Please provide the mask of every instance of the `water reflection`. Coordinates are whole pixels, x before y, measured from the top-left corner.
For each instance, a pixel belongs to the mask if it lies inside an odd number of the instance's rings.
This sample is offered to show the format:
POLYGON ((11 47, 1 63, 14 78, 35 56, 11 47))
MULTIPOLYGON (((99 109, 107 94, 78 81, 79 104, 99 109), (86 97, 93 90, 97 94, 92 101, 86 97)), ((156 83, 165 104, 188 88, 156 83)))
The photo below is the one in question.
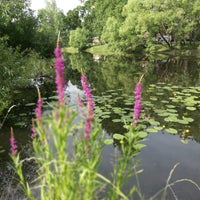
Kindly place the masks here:
MULTIPOLYGON (((139 174, 140 185, 147 198, 153 195, 165 186, 168 177, 170 172, 176 163, 180 163, 174 172, 171 179, 171 183, 177 180, 182 179, 191 179, 197 183, 200 183, 200 177, 196 174, 200 174, 200 170, 198 166, 200 165, 200 160, 198 159, 200 156, 200 145, 194 141, 189 141, 188 145, 183 144, 178 136, 172 135, 159 133, 157 134, 150 134, 146 142, 147 147, 143 149, 139 157, 141 161, 141 166, 144 170, 143 173, 139 174)), ((198 200, 200 195, 200 191, 196 187, 190 183, 185 181, 186 182, 178 183, 173 188, 178 199, 183 199, 198 200)), ((168 199, 174 199, 173 195, 170 191, 168 194, 168 199)), ((157 199, 161 199, 160 195, 157 199)))
POLYGON ((190 57, 168 57, 167 55, 158 57, 136 56, 129 57, 119 56, 108 56, 104 59, 99 59, 98 63, 94 62, 92 55, 88 54, 74 54, 69 56, 69 62, 73 69, 77 69, 79 71, 84 70, 97 93, 112 89, 117 89, 122 88, 126 92, 131 92, 135 83, 144 72, 145 74, 145 79, 143 80, 145 88, 148 89, 148 85, 154 83, 158 82, 162 82, 169 83, 182 86, 192 86, 200 84, 200 64, 198 58, 190 57))

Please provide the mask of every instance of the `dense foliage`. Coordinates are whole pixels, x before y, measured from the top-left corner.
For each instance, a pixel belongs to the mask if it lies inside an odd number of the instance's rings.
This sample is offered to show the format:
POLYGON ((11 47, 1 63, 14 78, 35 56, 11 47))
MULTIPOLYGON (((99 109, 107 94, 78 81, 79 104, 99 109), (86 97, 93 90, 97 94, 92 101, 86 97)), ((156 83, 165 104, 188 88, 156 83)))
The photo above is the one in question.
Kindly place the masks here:
POLYGON ((193 48, 198 46, 199 39, 200 25, 199 17, 200 15, 200 2, 196 0, 191 1, 187 0, 182 1, 178 0, 171 0, 167 1, 153 0, 146 1, 140 0, 122 0, 124 1, 115 0, 111 2, 107 0, 106 1, 96 0, 87 0, 80 9, 82 21, 82 28, 87 28, 90 32, 90 37, 87 43, 91 42, 93 37, 99 37, 102 43, 108 43, 112 49, 119 49, 119 50, 132 52, 138 49, 138 47, 146 48, 149 50, 156 50, 157 48, 165 47, 165 49, 170 49, 185 46, 189 46, 193 48))
POLYGON ((1 18, 0 25, 0 37, 6 39, 9 46, 15 47, 20 47, 20 50, 30 49, 34 49, 43 56, 48 57, 52 56, 53 43, 59 31, 61 32, 63 46, 72 46, 82 50, 93 44, 94 38, 98 38, 99 43, 108 44, 111 49, 130 52, 140 49, 155 50, 163 48, 167 49, 188 47, 195 48, 199 47, 200 19, 199 21, 200 11, 200 2, 196 0, 191 1, 187 0, 182 1, 178 0, 174 1, 154 0, 145 1, 139 0, 118 0, 108 1, 95 0, 79 1, 83 3, 74 9, 69 11, 65 14, 57 6, 55 0, 47 1, 44 9, 38 10, 37 13, 30 9, 30 0, 11 0, 7 1, 1 1, 0 6, 0 14, 1 18))
POLYGON ((21 52, 28 49, 36 50, 39 53, 44 57, 52 57, 54 44, 59 31, 61 32, 62 38, 62 42, 67 45, 69 38, 69 31, 75 29, 81 25, 79 16, 79 12, 75 9, 69 12, 65 15, 57 6, 55 0, 47 1, 45 9, 41 9, 36 12, 30 9, 30 0, 14 0, 4 1, 4 0, 0 2, 0 38, 6 40, 9 46, 14 48, 18 48, 21 52))

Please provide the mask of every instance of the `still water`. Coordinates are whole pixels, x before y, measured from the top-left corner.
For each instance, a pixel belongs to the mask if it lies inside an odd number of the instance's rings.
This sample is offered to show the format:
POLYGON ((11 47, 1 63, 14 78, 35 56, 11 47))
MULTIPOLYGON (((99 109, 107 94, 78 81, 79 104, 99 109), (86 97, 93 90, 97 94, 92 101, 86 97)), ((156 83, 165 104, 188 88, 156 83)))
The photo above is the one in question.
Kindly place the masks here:
MULTIPOLYGON (((200 199, 200 192, 188 179, 200 184, 200 118, 199 114, 200 106, 200 60, 197 56, 193 57, 171 57, 167 55, 147 56, 138 55, 129 57, 109 56, 94 56, 90 54, 76 54, 72 55, 65 55, 66 77, 68 81, 68 86, 66 89, 66 96, 70 97, 71 103, 76 100, 76 95, 81 92, 80 79, 80 71, 83 70, 87 76, 92 88, 99 117, 103 127, 110 137, 114 133, 123 133, 124 131, 121 121, 126 121, 130 120, 133 113, 133 105, 134 101, 133 94, 135 84, 139 79, 142 74, 145 74, 143 81, 143 117, 155 121, 147 127, 149 134, 147 138, 144 142, 146 146, 137 157, 140 161, 139 168, 145 170, 138 177, 139 187, 147 200, 165 187, 170 172, 177 163, 178 165, 172 175, 169 183, 184 179, 188 180, 174 184, 173 189, 168 189, 168 193, 167 199, 171 200, 177 198, 183 200, 196 200, 200 199), (163 112, 171 112, 170 116, 167 121, 166 117, 159 115, 159 109, 163 112), (175 119, 182 123, 170 121, 173 112, 177 114, 175 119), (170 134, 167 129, 172 128, 178 133, 170 134), (193 119, 186 123, 183 119, 189 117, 193 119), (194 103, 192 105, 184 100, 190 97, 189 101, 194 103), (159 123, 158 130, 152 128, 159 123), (193 92, 191 96, 189 92, 184 92, 186 89, 193 92)), ((17 184, 13 179, 13 173, 8 155, 9 149, 9 137, 10 127, 13 126, 16 138, 22 153, 23 157, 28 157, 32 150, 30 145, 31 119, 34 114, 35 103, 37 99, 37 94, 34 84, 39 85, 45 102, 51 102, 55 97, 55 87, 53 82, 53 78, 47 82, 45 76, 37 78, 33 85, 26 88, 16 88, 11 105, 16 105, 9 113, 0 131, 1 170, 0 177, 0 193, 1 199, 20 199, 20 192, 15 193, 17 189, 17 184)), ((105 146, 102 156, 102 162, 100 166, 100 170, 105 176, 109 177, 112 170, 113 158, 117 150, 112 146, 105 146)), ((28 162, 24 168, 25 176, 27 180, 33 180, 36 176, 34 163, 28 162)), ((128 182, 123 191, 129 190, 131 184, 138 184, 134 176, 128 182)), ((2 113, 1 122, 4 120, 7 110, 2 113)), ((157 199, 162 199, 158 194, 157 199)))

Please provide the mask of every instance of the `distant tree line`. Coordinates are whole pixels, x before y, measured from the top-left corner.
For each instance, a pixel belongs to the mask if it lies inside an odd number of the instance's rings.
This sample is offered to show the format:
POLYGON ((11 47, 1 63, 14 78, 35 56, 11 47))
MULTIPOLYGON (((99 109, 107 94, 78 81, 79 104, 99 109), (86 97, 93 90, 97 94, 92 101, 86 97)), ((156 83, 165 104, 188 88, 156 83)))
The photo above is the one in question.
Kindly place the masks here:
POLYGON ((171 49, 184 46, 198 47, 200 38, 200 0, 150 0, 146 1, 142 0, 96 0, 87 0, 82 7, 79 7, 79 11, 81 19, 81 28, 78 28, 70 33, 70 45, 75 47, 84 48, 87 44, 91 43, 93 37, 99 37, 102 44, 108 44, 113 49, 117 49, 123 51, 134 51, 139 48, 143 48, 153 50, 159 45, 171 49))
POLYGON ((85 0, 79 0, 83 3, 74 9, 65 13, 57 7, 55 0, 51 0, 47 1, 45 9, 41 9, 36 12, 30 9, 30 0, 1 0, 0 5, 0 42, 5 44, 11 47, 20 49, 20 51, 31 49, 36 51, 45 57, 50 57, 53 55, 52 51, 55 45, 56 38, 59 31, 61 32, 63 46, 72 46, 80 49, 84 49, 91 45, 94 38, 98 38, 101 44, 107 44, 111 49, 128 52, 132 52, 140 49, 155 50, 157 46, 162 46, 171 49, 184 46, 195 48, 199 46, 200 34, 200 0, 150 0, 146 1, 140 0, 85 0))
POLYGON ((1 45, 7 45, 15 49, 19 49, 21 52, 29 50, 34 50, 38 52, 41 56, 45 57, 49 57, 53 56, 53 50, 55 46, 56 39, 59 31, 62 33, 62 41, 66 46, 68 43, 68 39, 69 31, 75 29, 81 25, 80 17, 79 16, 79 12, 75 9, 72 11, 70 11, 65 15, 62 10, 57 9, 56 0, 47 1, 45 9, 41 9, 36 12, 30 9, 30 0, 1 0, 0 5, 0 41, 1 45))

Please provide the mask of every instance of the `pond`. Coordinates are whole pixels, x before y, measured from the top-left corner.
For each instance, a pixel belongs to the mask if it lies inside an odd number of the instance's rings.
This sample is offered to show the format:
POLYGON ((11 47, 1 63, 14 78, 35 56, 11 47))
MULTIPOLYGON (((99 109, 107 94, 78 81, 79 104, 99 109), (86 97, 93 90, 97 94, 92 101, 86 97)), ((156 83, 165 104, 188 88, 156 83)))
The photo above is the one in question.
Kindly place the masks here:
MULTIPOLYGON (((101 56, 82 53, 79 54, 65 55, 66 77, 68 81, 68 85, 66 89, 66 94, 70 99, 71 103, 76 102, 77 93, 81 93, 80 76, 80 71, 83 70, 87 76, 93 90, 93 94, 95 99, 96 113, 109 138, 115 133, 124 133, 123 122, 130 123, 133 114, 134 94, 135 83, 139 80, 142 74, 144 74, 143 83, 143 107, 142 118, 140 123, 144 125, 143 129, 148 132, 148 136, 144 142, 146 146, 137 157, 140 161, 139 168, 143 169, 142 173, 138 175, 137 179, 134 177, 129 180, 124 190, 128 190, 130 185, 139 183, 142 194, 148 199, 164 188, 167 180, 170 176, 170 172, 177 163, 177 167, 174 170, 169 183, 185 179, 175 184, 172 189, 167 192, 167 199, 174 199, 174 197, 183 200, 197 200, 200 196, 200 192, 188 179, 200 184, 200 118, 199 114, 200 106, 200 59, 196 56, 189 56, 177 57, 169 55, 155 55, 111 56, 101 56)), ((52 79, 48 81, 45 76, 35 81, 33 85, 25 88, 14 88, 12 99, 10 106, 15 105, 8 113, 8 108, 3 111, 1 115, 1 120, 2 124, 0 138, 1 165, 0 182, 0 193, 1 199, 20 199, 20 191, 13 196, 17 189, 16 188, 17 183, 12 179, 13 173, 10 160, 8 155, 9 149, 9 143, 10 127, 12 126, 23 157, 28 157, 32 149, 30 142, 31 119, 34 115, 35 103, 37 99, 35 84, 40 85, 41 92, 45 102, 51 102, 55 97, 55 87, 52 79)), ((100 170, 105 176, 109 177, 113 163, 113 159, 116 152, 116 148, 109 146, 105 146, 100 170)), ((35 170, 36 164, 27 162, 24 168, 25 177, 29 180, 33 180, 36 176, 35 170)), ((156 198, 161 199, 159 195, 156 198)))

